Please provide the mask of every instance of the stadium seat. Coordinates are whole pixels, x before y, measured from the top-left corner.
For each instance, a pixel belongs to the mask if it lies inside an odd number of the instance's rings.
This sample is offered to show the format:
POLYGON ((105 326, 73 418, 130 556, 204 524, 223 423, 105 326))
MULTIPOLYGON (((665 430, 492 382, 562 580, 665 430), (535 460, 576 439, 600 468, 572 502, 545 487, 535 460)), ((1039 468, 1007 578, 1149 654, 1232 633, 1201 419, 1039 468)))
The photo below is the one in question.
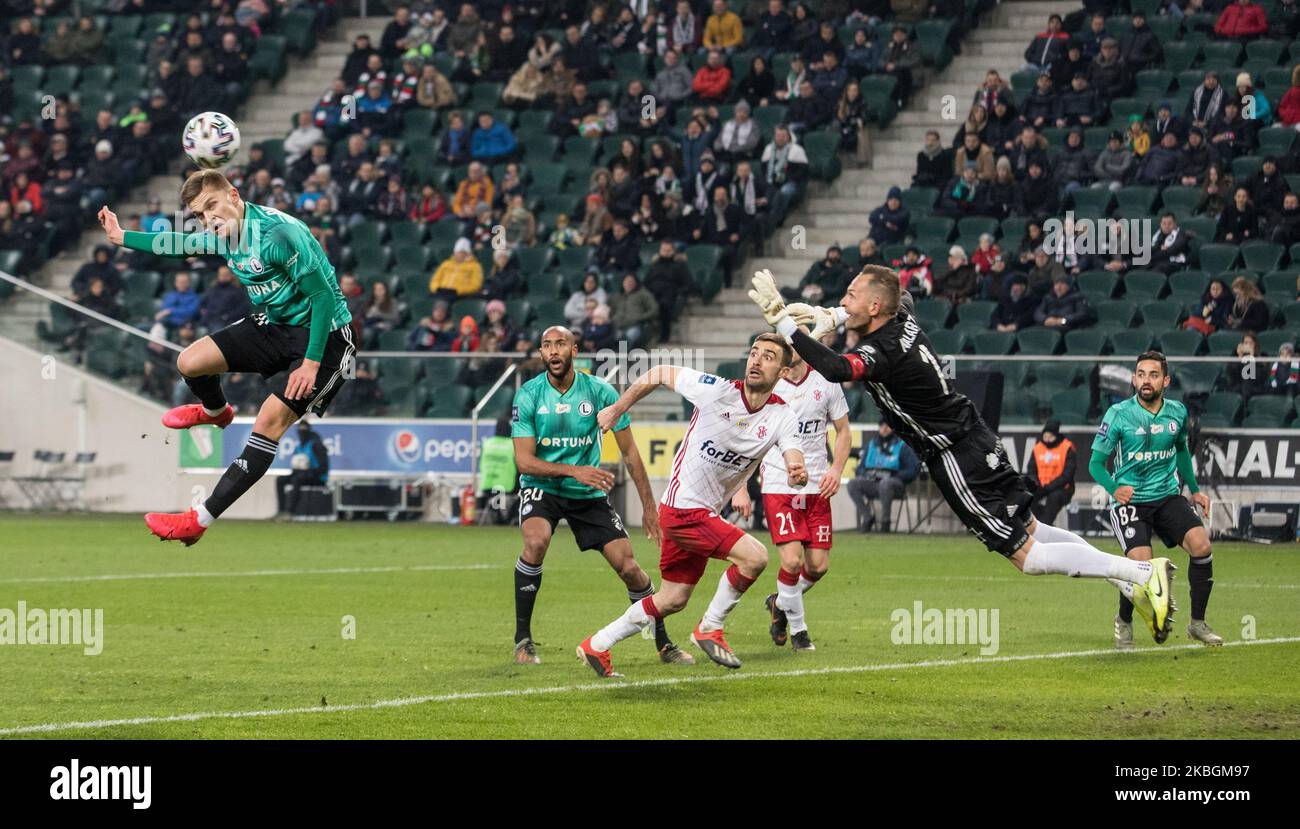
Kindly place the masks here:
POLYGON ((957 326, 969 331, 980 330, 989 328, 992 314, 996 307, 996 302, 975 300, 956 306, 957 326))
POLYGON ((984 355, 1005 355, 1010 354, 1016 342, 1016 334, 1009 332, 1001 332, 993 330, 987 330, 974 333, 970 338, 975 354, 984 355))
POLYGON ((1201 246, 1199 253, 1201 269, 1211 273, 1219 273, 1233 268, 1238 260, 1239 252, 1238 246, 1234 244, 1225 244, 1209 243, 1201 246))
POLYGON ((1064 339, 1067 354, 1078 355, 1099 355, 1104 352, 1108 342, 1108 338, 1105 333, 1094 328, 1082 328, 1066 332, 1064 339))
POLYGON ((1286 395, 1254 395, 1245 401, 1246 416, 1243 420, 1243 427, 1250 428, 1268 428, 1283 425, 1290 415, 1292 410, 1292 400, 1286 395), (1257 421, 1260 426, 1252 426, 1251 420, 1257 421))
POLYGON ((1170 369, 1183 394, 1196 395, 1208 394, 1214 389, 1222 370, 1221 366, 1211 363, 1187 363, 1181 364, 1175 363, 1170 369))
POLYGON ((1110 335, 1114 355, 1135 356, 1149 350, 1154 343, 1154 339, 1149 329, 1133 329, 1118 331, 1110 335))
POLYGON ((919 246, 942 244, 946 244, 951 237, 956 224, 954 220, 949 218, 932 216, 919 219, 911 224, 914 237, 914 243, 919 246))
POLYGON ((1028 395, 1010 394, 1004 394, 1002 399, 1001 420, 1002 424, 1009 425, 1023 426, 1040 424, 1034 399, 1028 395))
MULTIPOLYGON (((461 418, 467 416, 473 391, 469 386, 460 385, 439 387, 437 395, 431 395, 429 402, 423 413, 423 417, 436 418, 461 418)), ((513 388, 508 384, 502 387, 509 390, 513 401, 513 388)))
POLYGON ((1136 94, 1138 98, 1148 101, 1157 102, 1167 94, 1174 81, 1173 73, 1163 69, 1148 69, 1136 72, 1136 94))
POLYGON ((1112 300, 1096 303, 1093 307, 1097 314, 1099 324, 1120 329, 1128 328, 1133 324, 1137 310, 1132 300, 1126 298, 1121 300, 1112 300))
POLYGON ((801 140, 809 159, 809 174, 812 178, 828 183, 837 178, 841 170, 841 163, 838 156, 840 137, 838 132, 827 130, 806 133, 801 140))
POLYGON ((288 48, 298 55, 304 55, 313 51, 316 45, 315 26, 316 12, 309 8, 299 7, 283 15, 276 30, 285 37, 288 48))
POLYGON ((1189 68, 1197 58, 1200 52, 1199 46, 1195 44, 1186 42, 1170 42, 1161 44, 1164 58, 1163 64, 1165 69, 1173 73, 1179 73, 1189 68))
POLYGON ((1163 273, 1155 271, 1135 270, 1126 274, 1124 278, 1125 299, 1135 304, 1159 299, 1164 292, 1167 282, 1167 278, 1163 273))
POLYGON ((1055 354, 1060 346, 1061 337, 1058 331, 1051 329, 1035 327, 1021 330, 1016 334, 1016 338, 1020 353, 1031 355, 1042 355, 1046 356, 1055 354))
POLYGON ((1235 422, 1242 407, 1242 397, 1236 392, 1211 392, 1202 404, 1201 411, 1206 416, 1214 415, 1226 419, 1230 424, 1235 422))
POLYGON ((1073 191, 1071 195, 1074 207, 1077 212, 1086 212, 1103 215, 1108 213, 1114 196, 1109 190, 1102 188, 1080 188, 1073 191))
POLYGON ((965 351, 967 339, 966 334, 962 331, 951 329, 944 329, 926 333, 937 354, 941 355, 950 354, 959 354, 965 351))
POLYGON ((1277 355, 1282 343, 1297 343, 1296 332, 1286 329, 1273 329, 1268 331, 1258 332, 1257 337, 1261 352, 1266 355, 1277 355))
POLYGON ((1209 275, 1202 271, 1189 271, 1177 271, 1170 275, 1168 282, 1170 290, 1169 302, 1176 302, 1180 305, 1199 300, 1209 281, 1209 275))
POLYGON ((1293 299, 1297 294, 1297 280, 1300 276, 1300 263, 1295 263, 1290 270, 1276 270, 1264 275, 1261 285, 1265 294, 1272 300, 1277 299, 1284 301, 1293 299))
POLYGON ((1085 271, 1079 274, 1076 281, 1080 290, 1092 301, 1096 298, 1108 299, 1114 297, 1119 285, 1119 278, 1114 272, 1101 270, 1085 271))
POLYGON ((1241 156, 1233 160, 1231 164, 1232 175, 1235 180, 1243 182, 1248 180, 1259 172, 1262 167, 1262 156, 1241 156))
POLYGON ((1232 356, 1236 354, 1236 350, 1243 338, 1242 332, 1229 330, 1213 332, 1206 337, 1206 344, 1210 355, 1221 356, 1232 356))
POLYGON ((928 215, 933 209, 938 199, 938 189, 928 187, 911 187, 903 190, 900 199, 901 203, 916 217, 928 215))
POLYGON ((1080 424, 1090 422, 1089 414, 1091 407, 1091 390, 1086 386, 1079 386, 1066 389, 1051 396, 1051 411, 1053 417, 1067 424, 1080 424))
POLYGON ((1159 335, 1159 345, 1163 353, 1170 356, 1197 356, 1202 347, 1204 339, 1199 332, 1192 330, 1171 330, 1159 335))
POLYGON ((1259 154, 1264 156, 1273 155, 1281 157, 1289 154, 1294 142, 1296 130, 1286 127, 1267 127, 1258 132, 1259 154))
POLYGON ((915 315, 924 330, 931 332, 944 328, 951 313, 951 306, 946 300, 936 299, 919 300, 915 304, 915 315))
POLYGON ((1276 270, 1280 265, 1285 249, 1281 244, 1259 240, 1252 240, 1242 244, 1240 250, 1241 256, 1246 268, 1254 271, 1269 272, 1276 270))

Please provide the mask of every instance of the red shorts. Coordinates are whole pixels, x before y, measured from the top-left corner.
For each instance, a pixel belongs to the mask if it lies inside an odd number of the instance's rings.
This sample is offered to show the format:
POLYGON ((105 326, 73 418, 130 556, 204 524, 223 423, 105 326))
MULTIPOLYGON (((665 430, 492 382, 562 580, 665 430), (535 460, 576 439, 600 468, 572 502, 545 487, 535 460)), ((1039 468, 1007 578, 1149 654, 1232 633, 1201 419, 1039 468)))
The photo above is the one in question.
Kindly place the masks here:
POLYGON ((810 548, 828 550, 832 548, 832 520, 830 502, 820 494, 763 494, 766 521, 774 544, 780 545, 798 541, 810 548))
POLYGON ((662 533, 660 569, 663 580, 692 585, 697 584, 707 567, 710 558, 725 559, 730 550, 745 532, 707 509, 679 509, 660 504, 657 510, 662 533))

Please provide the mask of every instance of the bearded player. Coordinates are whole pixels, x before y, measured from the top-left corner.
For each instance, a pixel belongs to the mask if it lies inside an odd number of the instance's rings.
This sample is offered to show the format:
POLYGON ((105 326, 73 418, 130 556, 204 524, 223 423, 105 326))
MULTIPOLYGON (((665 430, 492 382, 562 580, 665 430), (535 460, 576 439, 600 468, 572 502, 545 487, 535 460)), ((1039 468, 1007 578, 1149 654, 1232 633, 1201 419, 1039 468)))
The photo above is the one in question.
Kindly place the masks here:
MULTIPOLYGON (((531 629, 533 610, 542 585, 543 562, 559 520, 566 519, 580 550, 598 550, 626 585, 628 598, 634 604, 653 594, 652 580, 635 561, 630 538, 606 494, 614 484, 613 474, 600 468, 601 434, 595 414, 616 401, 618 394, 609 383, 590 374, 577 372, 573 363, 579 344, 570 329, 553 325, 542 334, 540 352, 548 370, 522 385, 513 401, 512 430, 516 464, 521 474, 520 524, 524 549, 515 567, 514 588, 516 615, 514 661, 519 664, 541 663, 531 629)), ((644 528, 648 537, 659 542, 660 532, 651 485, 631 431, 629 418, 625 415, 613 426, 613 433, 643 505, 644 528)), ((661 618, 655 623, 655 641, 661 661, 671 664, 694 664, 694 657, 678 648, 668 637, 661 618)))
MULTIPOLYGON (((1186 631, 1189 637, 1209 646, 1223 645, 1223 639, 1204 621, 1214 580, 1210 539, 1196 507, 1208 518, 1210 499, 1198 489, 1187 439, 1187 408, 1180 402, 1164 397, 1171 380, 1164 354, 1149 350, 1138 357, 1133 374, 1134 396, 1109 407, 1093 441, 1089 472, 1111 497, 1110 509, 1113 531, 1126 555, 1133 560, 1151 560, 1153 552, 1152 536, 1156 534, 1167 547, 1181 546, 1190 556, 1188 576, 1191 599, 1191 620, 1186 631), (1184 483, 1191 494, 1190 502, 1180 494, 1184 483), (1114 457, 1114 475, 1105 466, 1109 457, 1114 457)), ((1122 595, 1114 630, 1115 646, 1120 649, 1133 648, 1132 602, 1122 595)))
POLYGON ((1032 498, 1022 477, 1010 463, 998 437, 987 426, 970 400, 952 389, 924 331, 903 304, 897 271, 878 266, 866 266, 851 283, 838 309, 797 305, 787 308, 769 270, 755 273, 750 294, 764 316, 814 369, 831 382, 862 381, 889 424, 926 464, 936 485, 962 524, 992 551, 997 551, 1026 575, 1055 574, 1111 580, 1147 619, 1154 640, 1163 643, 1172 626, 1172 563, 1166 558, 1136 561, 1102 552, 1071 532, 1037 521, 1028 508, 1032 498), (842 323, 861 334, 860 344, 846 355, 839 355, 819 342, 820 337, 842 323), (807 322, 814 326, 811 336, 799 327, 807 322))
POLYGON ((228 372, 256 372, 271 380, 273 392, 259 410, 248 443, 201 505, 179 514, 149 513, 144 517, 148 528, 162 540, 178 540, 189 546, 197 542, 212 523, 266 473, 278 452, 278 442, 291 425, 311 410, 321 416, 345 380, 355 352, 347 306, 327 256, 302 222, 275 209, 244 202, 236 189, 216 170, 191 173, 181 188, 181 200, 207 232, 200 234, 134 232, 122 230, 116 215, 105 206, 97 214, 109 242, 138 251, 179 258, 201 255, 220 255, 246 289, 256 312, 192 344, 177 357, 177 369, 200 402, 173 408, 163 416, 162 425, 176 430, 207 424, 225 428, 235 416, 221 388, 221 375, 228 372))
MULTIPOLYGON (((803 595, 827 573, 832 542, 832 520, 830 500, 838 491, 851 446, 847 402, 841 385, 827 381, 796 354, 786 376, 778 382, 775 391, 795 413, 809 482, 801 487, 790 487, 780 451, 769 450, 760 468, 763 505, 771 537, 780 554, 781 565, 777 575, 777 591, 764 600, 770 616, 770 635, 775 645, 782 646, 789 640, 794 651, 815 651, 806 625, 803 595), (828 458, 827 430, 833 424, 836 436, 833 458, 828 458)), ((744 486, 732 498, 732 506, 747 517, 752 514, 752 501, 744 486)))
POLYGON ((691 638, 715 663, 735 670, 742 663, 724 638, 724 621, 766 566, 769 554, 762 543, 718 515, 730 496, 746 482, 764 456, 776 445, 783 455, 789 486, 802 487, 807 481, 795 413, 773 389, 789 367, 793 352, 783 338, 770 333, 759 335, 750 349, 744 380, 729 380, 683 367, 657 365, 631 385, 615 403, 599 413, 601 429, 617 428, 631 406, 661 386, 673 389, 695 405, 694 415, 674 459, 672 477, 659 502, 658 515, 661 532, 661 590, 630 607, 623 615, 577 645, 577 656, 603 678, 614 677, 609 648, 658 620, 684 608, 712 557, 732 562, 722 576, 712 599, 691 638))

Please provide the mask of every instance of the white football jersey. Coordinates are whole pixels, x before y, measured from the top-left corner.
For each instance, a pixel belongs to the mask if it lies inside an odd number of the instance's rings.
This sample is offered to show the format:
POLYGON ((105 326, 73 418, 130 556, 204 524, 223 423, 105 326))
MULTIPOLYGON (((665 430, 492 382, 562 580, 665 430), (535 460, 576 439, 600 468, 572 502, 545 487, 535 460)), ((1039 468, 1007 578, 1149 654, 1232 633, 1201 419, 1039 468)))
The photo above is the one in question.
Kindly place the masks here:
POLYGON ((674 459, 671 480, 661 499, 661 504, 678 509, 705 509, 718 513, 768 452, 801 449, 795 415, 776 392, 757 410, 750 409, 742 391, 742 381, 730 380, 683 367, 678 373, 675 390, 694 404, 696 410, 674 459))
POLYGON ((784 400, 795 416, 796 428, 808 475, 808 483, 800 488, 790 488, 783 454, 771 449, 764 458, 761 471, 762 493, 783 494, 817 493, 821 479, 829 468, 829 454, 827 444, 828 426, 835 420, 848 414, 848 405, 842 387, 809 368, 802 381, 797 384, 785 379, 779 381, 774 391, 784 400))

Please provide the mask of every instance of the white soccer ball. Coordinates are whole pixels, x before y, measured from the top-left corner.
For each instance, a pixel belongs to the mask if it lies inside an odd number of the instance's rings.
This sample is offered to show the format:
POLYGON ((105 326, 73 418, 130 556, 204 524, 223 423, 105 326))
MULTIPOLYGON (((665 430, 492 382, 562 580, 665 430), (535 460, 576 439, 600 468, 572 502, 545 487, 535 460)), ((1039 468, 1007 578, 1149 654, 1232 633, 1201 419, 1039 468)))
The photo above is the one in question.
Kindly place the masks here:
POLYGON ((205 112, 193 117, 187 124, 183 132, 183 148, 187 156, 201 169, 216 169, 233 161, 239 149, 241 140, 239 130, 233 119, 224 114, 216 112, 205 112))

